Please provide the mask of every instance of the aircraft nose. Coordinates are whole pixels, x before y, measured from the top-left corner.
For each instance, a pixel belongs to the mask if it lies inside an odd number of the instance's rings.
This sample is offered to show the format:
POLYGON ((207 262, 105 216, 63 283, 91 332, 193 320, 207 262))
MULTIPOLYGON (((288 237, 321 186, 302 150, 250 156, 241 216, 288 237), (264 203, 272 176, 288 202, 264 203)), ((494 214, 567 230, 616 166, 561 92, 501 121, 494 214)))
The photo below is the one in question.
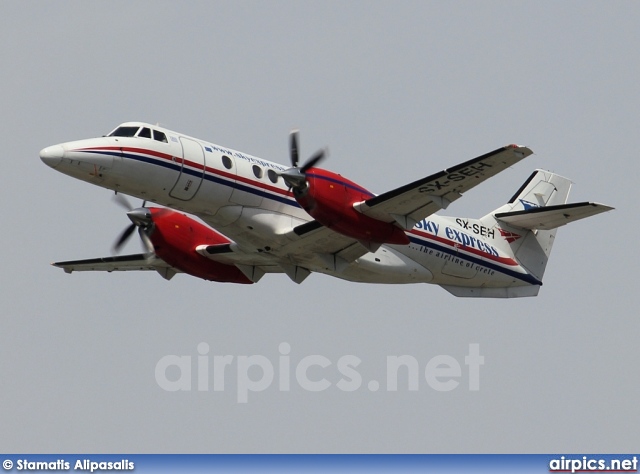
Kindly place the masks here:
POLYGON ((55 145, 44 148, 40 152, 40 157, 42 161, 50 167, 55 168, 61 161, 64 156, 64 148, 60 145, 55 145))

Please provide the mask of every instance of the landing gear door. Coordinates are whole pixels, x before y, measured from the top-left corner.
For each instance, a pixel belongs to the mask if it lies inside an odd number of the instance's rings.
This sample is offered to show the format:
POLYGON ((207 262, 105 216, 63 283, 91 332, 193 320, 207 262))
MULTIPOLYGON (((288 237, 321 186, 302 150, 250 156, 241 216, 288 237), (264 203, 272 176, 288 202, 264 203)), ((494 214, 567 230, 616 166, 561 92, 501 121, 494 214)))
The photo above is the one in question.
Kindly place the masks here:
POLYGON ((201 145, 197 142, 188 138, 180 137, 183 152, 183 156, 181 160, 181 170, 175 185, 169 194, 172 197, 185 201, 191 200, 194 197, 202 183, 206 164, 204 151, 201 145))

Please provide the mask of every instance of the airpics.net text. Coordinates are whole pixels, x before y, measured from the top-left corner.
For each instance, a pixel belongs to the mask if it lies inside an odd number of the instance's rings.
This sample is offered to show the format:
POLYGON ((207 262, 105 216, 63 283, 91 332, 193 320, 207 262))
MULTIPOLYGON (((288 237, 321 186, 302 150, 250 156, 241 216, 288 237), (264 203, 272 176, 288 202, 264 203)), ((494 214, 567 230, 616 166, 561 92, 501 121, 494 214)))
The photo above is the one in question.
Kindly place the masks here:
MULTIPOLYGON (((283 342, 278 347, 277 363, 273 363, 269 358, 263 355, 211 355, 209 343, 202 342, 197 345, 197 355, 167 355, 159 359, 155 367, 155 381, 162 390, 173 392, 179 391, 222 392, 229 389, 237 390, 237 403, 248 403, 249 393, 262 392, 272 387, 281 392, 292 391, 292 377, 300 389, 311 392, 320 392, 334 387, 343 392, 354 392, 361 389, 364 383, 362 373, 358 370, 363 360, 354 355, 343 355, 334 363, 331 359, 319 354, 308 355, 292 361, 290 344, 283 342), (230 380, 235 374, 235 384, 230 380)), ((413 355, 386 355, 385 386, 386 392, 407 391, 417 391, 426 384, 432 391, 445 392, 457 389, 461 385, 466 385, 469 391, 480 391, 480 368, 486 361, 480 353, 479 343, 470 343, 464 361, 464 376, 462 365, 455 357, 448 355, 438 355, 431 358, 423 365, 413 355)), ((371 379, 366 384, 366 389, 372 393, 382 389, 379 380, 371 379)))

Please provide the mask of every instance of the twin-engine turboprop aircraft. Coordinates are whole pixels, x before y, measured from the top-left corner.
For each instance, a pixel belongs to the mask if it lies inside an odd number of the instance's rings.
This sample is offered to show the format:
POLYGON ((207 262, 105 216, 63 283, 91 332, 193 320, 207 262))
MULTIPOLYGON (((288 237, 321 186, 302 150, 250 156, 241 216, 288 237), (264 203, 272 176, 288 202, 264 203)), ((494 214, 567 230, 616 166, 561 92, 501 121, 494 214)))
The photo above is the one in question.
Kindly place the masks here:
POLYGON ((526 147, 509 145, 377 196, 341 175, 316 167, 326 154, 322 150, 300 165, 297 132, 290 134, 290 168, 156 126, 138 122, 123 123, 107 136, 49 146, 39 153, 43 162, 58 171, 116 192, 159 204, 164 207, 142 206, 127 213, 132 222, 114 245, 117 251, 137 228, 147 252, 140 254, 53 263, 69 273, 76 271, 106 271, 155 270, 168 280, 178 272, 217 282, 255 283, 266 273, 283 273, 299 284, 313 271, 351 281, 373 283, 434 283, 459 297, 510 297, 537 296, 558 226, 613 209, 601 204, 586 202, 567 204, 570 180, 543 170, 535 170, 507 203, 479 219, 437 216, 435 212, 444 209, 470 189, 533 153, 526 147))

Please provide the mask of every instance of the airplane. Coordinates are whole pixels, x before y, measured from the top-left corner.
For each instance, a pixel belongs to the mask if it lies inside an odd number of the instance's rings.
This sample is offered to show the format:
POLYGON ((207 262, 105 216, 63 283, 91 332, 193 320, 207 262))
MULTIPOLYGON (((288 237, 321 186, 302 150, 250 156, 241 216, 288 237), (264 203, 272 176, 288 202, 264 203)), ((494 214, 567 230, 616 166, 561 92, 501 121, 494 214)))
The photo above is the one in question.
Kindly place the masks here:
POLYGON ((41 161, 59 172, 115 192, 116 200, 126 208, 131 223, 113 245, 116 254, 137 228, 145 253, 52 263, 69 274, 76 271, 114 271, 153 270, 169 281, 178 272, 212 281, 245 284, 257 283, 266 273, 283 273, 299 284, 314 271, 353 282, 402 284, 409 283, 435 283, 457 297, 507 298, 537 296, 559 226, 614 209, 609 206, 592 202, 567 203, 571 183, 567 178, 539 169, 533 172, 506 204, 478 219, 436 215, 475 186, 533 154, 528 147, 511 144, 378 195, 339 174, 317 167, 327 156, 325 149, 317 152, 302 165, 299 159, 299 131, 291 132, 289 142, 290 166, 284 166, 145 122, 125 122, 105 136, 49 146, 40 151, 41 161), (144 200, 141 207, 133 209, 122 195, 129 195, 144 200), (149 201, 160 206, 146 206, 149 201))

